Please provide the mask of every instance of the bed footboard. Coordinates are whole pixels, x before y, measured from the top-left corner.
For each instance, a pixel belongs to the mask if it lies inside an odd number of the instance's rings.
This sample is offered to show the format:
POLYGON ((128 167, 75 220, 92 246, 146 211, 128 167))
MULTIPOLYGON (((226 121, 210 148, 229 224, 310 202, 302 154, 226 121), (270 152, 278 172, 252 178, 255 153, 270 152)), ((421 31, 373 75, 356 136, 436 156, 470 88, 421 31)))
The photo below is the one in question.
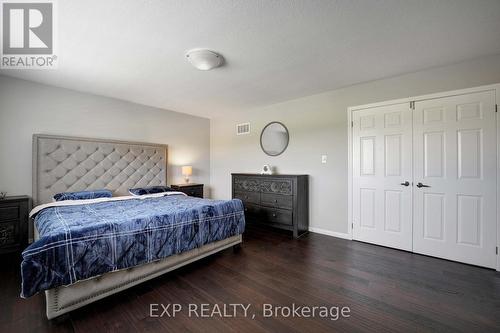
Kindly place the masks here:
POLYGON ((215 253, 233 246, 239 246, 242 241, 242 236, 238 235, 216 242, 208 244, 196 249, 143 265, 106 274, 90 279, 78 282, 72 285, 59 287, 52 289, 46 291, 46 310, 47 318, 51 319, 121 291, 133 286, 141 283, 215 253))

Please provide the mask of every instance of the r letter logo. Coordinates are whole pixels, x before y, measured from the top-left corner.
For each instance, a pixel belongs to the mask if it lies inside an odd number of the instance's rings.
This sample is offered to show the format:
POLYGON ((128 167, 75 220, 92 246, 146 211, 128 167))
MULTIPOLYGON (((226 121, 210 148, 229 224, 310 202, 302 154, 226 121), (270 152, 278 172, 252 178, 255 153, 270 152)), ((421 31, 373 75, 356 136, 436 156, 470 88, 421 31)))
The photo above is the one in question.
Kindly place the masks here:
POLYGON ((35 1, 27 3, 10 0, 4 0, 2 3, 2 47, 1 68, 8 68, 24 69, 35 68, 55 68, 57 57, 54 53, 54 1, 49 1, 37 2, 35 1))

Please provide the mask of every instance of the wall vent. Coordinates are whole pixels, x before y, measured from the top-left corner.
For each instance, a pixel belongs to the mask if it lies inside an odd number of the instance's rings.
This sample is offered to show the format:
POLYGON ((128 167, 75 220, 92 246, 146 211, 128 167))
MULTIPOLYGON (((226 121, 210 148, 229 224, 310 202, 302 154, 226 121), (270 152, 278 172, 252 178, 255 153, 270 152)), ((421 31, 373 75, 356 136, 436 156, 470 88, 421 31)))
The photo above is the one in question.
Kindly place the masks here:
POLYGON ((236 134, 238 135, 242 135, 249 134, 250 132, 250 123, 241 123, 243 124, 239 124, 236 126, 237 128, 236 134))

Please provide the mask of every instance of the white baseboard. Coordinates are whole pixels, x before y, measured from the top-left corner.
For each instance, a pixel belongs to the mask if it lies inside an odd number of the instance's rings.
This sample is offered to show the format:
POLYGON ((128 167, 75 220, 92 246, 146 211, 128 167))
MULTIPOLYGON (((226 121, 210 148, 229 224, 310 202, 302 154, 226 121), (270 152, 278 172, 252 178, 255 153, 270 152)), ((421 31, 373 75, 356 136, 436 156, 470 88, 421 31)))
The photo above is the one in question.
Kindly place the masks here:
POLYGON ((326 235, 344 239, 352 240, 352 238, 350 234, 346 233, 336 232, 324 229, 313 227, 309 227, 309 231, 312 232, 326 235))

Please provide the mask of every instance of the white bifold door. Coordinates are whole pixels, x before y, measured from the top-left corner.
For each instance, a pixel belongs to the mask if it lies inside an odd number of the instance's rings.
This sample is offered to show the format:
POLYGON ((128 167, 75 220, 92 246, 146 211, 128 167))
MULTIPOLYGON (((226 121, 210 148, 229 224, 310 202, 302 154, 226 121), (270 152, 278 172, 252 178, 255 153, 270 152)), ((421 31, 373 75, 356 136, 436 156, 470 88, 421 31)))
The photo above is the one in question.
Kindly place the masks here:
POLYGON ((496 268, 496 185, 496 135, 495 90, 445 97, 353 111, 353 239, 486 267, 496 268))

